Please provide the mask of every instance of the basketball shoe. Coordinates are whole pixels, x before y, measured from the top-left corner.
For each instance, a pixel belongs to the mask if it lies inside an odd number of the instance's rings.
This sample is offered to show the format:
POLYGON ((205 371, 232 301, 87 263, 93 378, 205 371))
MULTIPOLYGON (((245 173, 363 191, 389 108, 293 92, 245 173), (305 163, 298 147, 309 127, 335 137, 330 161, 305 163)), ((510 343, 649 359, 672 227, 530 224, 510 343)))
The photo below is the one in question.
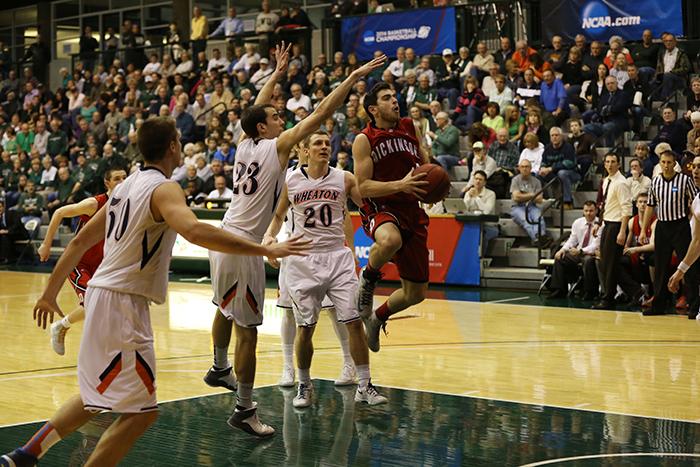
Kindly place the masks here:
POLYGON ((233 413, 228 419, 227 424, 232 427, 240 429, 255 436, 263 437, 272 436, 275 432, 274 428, 261 422, 257 415, 257 404, 256 402, 252 408, 246 409, 237 405, 233 413))
POLYGON ((0 456, 0 467, 31 467, 36 466, 38 462, 37 458, 25 452, 19 447, 10 453, 0 456))
POLYGON ((293 387, 295 384, 295 371, 293 367, 283 366, 282 375, 278 383, 279 387, 293 387))
POLYGON ((357 301, 359 313, 362 318, 365 319, 373 312, 373 297, 377 282, 382 278, 381 273, 376 273, 372 274, 367 271, 367 267, 363 267, 359 274, 360 284, 358 290, 357 301))
POLYGON ((54 351, 59 355, 65 355, 65 337, 66 333, 69 328, 64 326, 62 320, 60 320, 53 323, 50 328, 51 344, 54 351))
POLYGON ((364 320, 365 330, 367 338, 368 348, 372 351, 377 353, 380 349, 380 331, 383 330, 386 334, 386 322, 381 320, 377 317, 375 312, 371 312, 368 318, 364 320))
POLYGON ((388 399, 384 396, 379 393, 374 386, 369 382, 366 388, 362 389, 358 387, 356 391, 355 398, 355 402, 365 402, 370 406, 382 404, 387 403, 388 399))
POLYGON ((303 383, 299 383, 298 392, 296 396, 293 401, 293 406, 296 408, 303 408, 311 406, 314 392, 314 388, 312 383, 307 384, 303 383))
POLYGON ((340 375, 334 382, 334 386, 345 386, 357 384, 356 372, 353 364, 347 361, 344 365, 340 375))
POLYGON ((237 390, 237 382, 231 366, 225 369, 219 369, 213 366, 212 366, 203 379, 206 384, 212 387, 223 387, 231 391, 236 392, 237 390))

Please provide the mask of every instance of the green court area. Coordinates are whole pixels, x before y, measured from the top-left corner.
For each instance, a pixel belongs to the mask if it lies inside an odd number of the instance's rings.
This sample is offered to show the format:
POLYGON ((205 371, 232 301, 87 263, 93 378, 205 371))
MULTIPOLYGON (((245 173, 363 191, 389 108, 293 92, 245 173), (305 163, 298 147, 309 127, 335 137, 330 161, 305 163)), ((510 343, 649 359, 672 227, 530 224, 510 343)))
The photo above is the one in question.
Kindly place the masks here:
MULTIPOLYGON (((382 388, 391 401, 385 406, 371 407, 354 403, 354 387, 336 389, 331 382, 315 380, 316 400, 313 407, 301 411, 291 407, 295 390, 266 386, 255 391, 261 419, 278 430, 272 438, 260 440, 228 427, 226 422, 235 401, 232 393, 164 403, 158 421, 137 444, 121 466, 227 466, 232 465, 287 466, 345 465, 398 466, 516 466, 524 464, 587 466, 611 465, 648 466, 688 466, 700 464, 700 454, 694 454, 700 445, 700 424, 537 406, 407 390, 382 388), (547 464, 540 461, 560 459, 547 464)), ((101 413, 94 421, 53 448, 40 463, 50 466, 82 465, 114 415, 101 413)), ((35 423, 0 429, 0 451, 6 452, 27 440, 41 425, 35 423)))

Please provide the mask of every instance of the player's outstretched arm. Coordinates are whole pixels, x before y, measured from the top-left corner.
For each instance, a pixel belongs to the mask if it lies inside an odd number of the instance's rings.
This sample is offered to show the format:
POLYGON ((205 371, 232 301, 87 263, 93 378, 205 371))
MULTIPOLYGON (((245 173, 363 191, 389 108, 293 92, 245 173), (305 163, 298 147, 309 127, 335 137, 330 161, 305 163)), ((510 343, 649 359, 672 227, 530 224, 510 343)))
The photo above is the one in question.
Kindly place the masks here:
POLYGON ((671 277, 668 283, 668 287, 671 292, 677 292, 686 270, 693 265, 700 255, 700 220, 697 215, 694 214, 692 220, 693 224, 693 236, 686 254, 681 263, 676 271, 671 277))
POLYGON ((100 209, 97 213, 80 231, 70 242, 56 264, 42 295, 35 305, 33 312, 38 325, 45 329, 47 324, 52 322, 54 313, 64 316, 56 302, 56 298, 65 280, 78 263, 87 250, 105 238, 106 209, 100 209))
POLYGON ((372 180, 374 166, 371 157, 371 149, 369 141, 365 134, 359 133, 355 139, 352 150, 354 161, 355 159, 354 170, 360 196, 363 198, 375 198, 387 196, 399 193, 413 194, 420 199, 427 192, 421 188, 429 183, 422 179, 427 175, 423 173, 415 175, 411 171, 406 174, 403 179, 392 181, 384 182, 372 180))
POLYGON ((98 204, 96 198, 90 197, 78 203, 64 206, 55 211, 50 221, 45 238, 38 250, 40 261, 44 262, 48 260, 53 239, 63 219, 75 217, 83 215, 93 216, 97 210, 98 204))
POLYGON ((349 172, 344 173, 345 180, 346 196, 350 198, 357 206, 362 206, 363 202, 357 184, 355 176, 349 172))
POLYGON ((172 228, 189 242, 211 250, 232 254, 258 256, 266 256, 274 258, 283 257, 291 255, 303 255, 308 248, 310 241, 303 240, 299 237, 293 238, 286 242, 264 246, 232 234, 224 230, 203 222, 199 222, 192 210, 186 205, 184 193, 178 184, 173 182, 160 185, 153 193, 151 203, 151 209, 156 220, 162 219, 172 228))
POLYGON ((275 58, 276 64, 275 69, 270 77, 258 94, 254 103, 256 105, 269 104, 276 84, 284 75, 288 65, 289 53, 292 43, 285 45, 284 41, 280 44, 276 45, 275 52, 275 58))
POLYGON ((345 80, 334 90, 329 95, 323 99, 318 107, 306 118, 292 128, 282 133, 277 141, 277 147, 279 156, 283 167, 287 166, 290 151, 297 144, 318 129, 323 122, 333 114, 342 104, 354 85, 362 78, 374 70, 382 66, 386 60, 386 56, 384 56, 374 59, 351 73, 349 77, 345 80))
MULTIPOLYGON (((269 227, 264 235, 262 244, 266 246, 277 243, 277 235, 279 234, 289 207, 288 192, 286 184, 281 194, 279 203, 269 227)), ((274 259, 268 258, 270 266, 274 268, 279 268, 280 265, 278 261, 274 259)))

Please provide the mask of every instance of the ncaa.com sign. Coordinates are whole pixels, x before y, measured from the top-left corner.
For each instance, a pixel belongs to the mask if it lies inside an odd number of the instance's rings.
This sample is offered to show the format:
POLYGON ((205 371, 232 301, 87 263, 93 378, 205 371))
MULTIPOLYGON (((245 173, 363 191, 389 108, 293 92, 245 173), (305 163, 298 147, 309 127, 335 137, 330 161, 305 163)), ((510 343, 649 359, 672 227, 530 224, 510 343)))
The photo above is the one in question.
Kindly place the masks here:
POLYGON ((613 19, 612 17, 608 16, 602 17, 593 17, 583 18, 582 25, 582 29, 594 29, 606 27, 615 27, 636 26, 641 24, 641 17, 639 16, 618 17, 613 19))

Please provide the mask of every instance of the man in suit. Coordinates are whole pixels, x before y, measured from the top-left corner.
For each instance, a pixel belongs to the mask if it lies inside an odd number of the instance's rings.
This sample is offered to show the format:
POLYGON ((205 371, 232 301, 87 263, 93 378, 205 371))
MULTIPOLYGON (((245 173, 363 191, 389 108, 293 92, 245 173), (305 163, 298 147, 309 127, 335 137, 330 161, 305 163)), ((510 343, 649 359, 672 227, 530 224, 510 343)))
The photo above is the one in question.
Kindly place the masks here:
POLYGON ((607 92, 603 94, 599 101, 593 121, 584 127, 585 132, 594 134, 597 137, 605 136, 605 144, 610 147, 614 145, 614 138, 627 129, 628 125, 628 112, 631 106, 631 100, 629 94, 618 88, 617 79, 611 75, 605 78, 605 85, 607 92))
POLYGON ((18 214, 14 211, 6 211, 4 202, 0 200, 0 264, 7 264, 15 259, 16 253, 13 246, 15 241, 28 238, 27 233, 21 222, 18 214))

